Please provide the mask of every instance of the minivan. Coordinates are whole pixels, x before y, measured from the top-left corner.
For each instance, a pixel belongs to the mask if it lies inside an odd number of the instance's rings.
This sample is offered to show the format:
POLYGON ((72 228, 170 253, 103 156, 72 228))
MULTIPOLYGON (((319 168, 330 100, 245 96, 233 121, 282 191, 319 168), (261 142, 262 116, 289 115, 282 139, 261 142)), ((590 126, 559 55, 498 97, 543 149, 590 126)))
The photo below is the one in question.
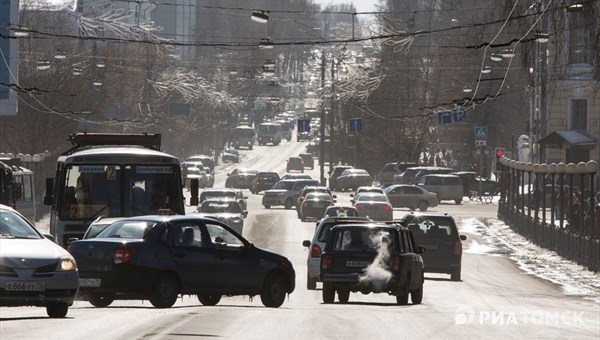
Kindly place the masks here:
POLYGON ((432 174, 423 176, 417 181, 416 185, 431 192, 436 193, 440 202, 444 200, 454 200, 456 204, 460 204, 462 201, 464 193, 462 182, 459 176, 447 174, 432 174))

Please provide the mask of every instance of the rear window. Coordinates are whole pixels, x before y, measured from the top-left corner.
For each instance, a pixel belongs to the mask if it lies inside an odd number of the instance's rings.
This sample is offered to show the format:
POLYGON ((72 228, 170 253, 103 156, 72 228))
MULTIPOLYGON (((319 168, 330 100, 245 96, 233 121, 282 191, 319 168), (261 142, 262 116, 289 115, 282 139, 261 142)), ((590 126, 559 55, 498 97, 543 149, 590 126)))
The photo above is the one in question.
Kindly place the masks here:
POLYGON ((457 228, 453 220, 447 217, 429 216, 425 217, 412 218, 408 224, 408 229, 412 232, 415 237, 427 237, 431 236, 438 237, 445 237, 454 236, 458 234, 457 228))
POLYGON ((385 167, 382 168, 382 172, 395 172, 396 170, 396 164, 394 163, 389 163, 383 166, 385 167))
POLYGON ((346 228, 339 230, 337 230, 332 241, 331 249, 337 251, 376 251, 382 247, 391 247, 394 237, 392 230, 387 229, 367 229, 346 228))
POLYGON ((462 183, 460 179, 460 177, 448 177, 444 178, 444 184, 447 185, 462 185, 462 183))
POLYGON ((137 239, 141 239, 145 237, 148 233, 156 224, 155 222, 137 221, 119 221, 114 223, 104 230, 97 235, 97 238, 116 238, 137 239))
POLYGON ((426 185, 442 185, 442 178, 435 176, 430 176, 432 177, 427 177, 426 181, 426 185))

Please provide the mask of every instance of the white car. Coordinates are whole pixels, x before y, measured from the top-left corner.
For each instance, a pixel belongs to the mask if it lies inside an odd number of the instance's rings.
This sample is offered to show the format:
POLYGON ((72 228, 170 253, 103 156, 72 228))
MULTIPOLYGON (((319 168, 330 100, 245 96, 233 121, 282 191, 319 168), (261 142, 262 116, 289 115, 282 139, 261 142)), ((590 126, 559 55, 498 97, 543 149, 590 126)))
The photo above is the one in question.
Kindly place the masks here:
POLYGON ((64 318, 73 302, 79 289, 79 276, 75 260, 66 250, 49 239, 50 235, 42 235, 34 226, 15 210, 5 205, 0 205, 0 306, 36 306, 45 307, 49 318, 64 318))
POLYGON ((316 290, 316 285, 319 280, 321 255, 325 247, 329 234, 331 228, 337 225, 349 223, 354 223, 369 222, 370 220, 366 218, 356 217, 327 217, 318 221, 312 241, 306 240, 303 241, 303 246, 308 248, 309 252, 307 260, 307 290, 316 290))

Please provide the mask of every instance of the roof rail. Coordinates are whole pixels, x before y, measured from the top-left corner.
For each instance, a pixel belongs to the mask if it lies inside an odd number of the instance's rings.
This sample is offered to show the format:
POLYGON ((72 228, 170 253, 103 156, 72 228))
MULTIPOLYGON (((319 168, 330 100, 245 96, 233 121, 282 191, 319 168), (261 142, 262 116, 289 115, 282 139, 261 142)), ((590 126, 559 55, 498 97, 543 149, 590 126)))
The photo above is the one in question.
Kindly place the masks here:
POLYGON ((113 146, 126 145, 139 146, 156 150, 160 150, 161 142, 161 134, 135 133, 90 133, 85 132, 79 133, 70 134, 68 140, 72 143, 73 147, 62 154, 67 155, 79 149, 90 146, 113 146))

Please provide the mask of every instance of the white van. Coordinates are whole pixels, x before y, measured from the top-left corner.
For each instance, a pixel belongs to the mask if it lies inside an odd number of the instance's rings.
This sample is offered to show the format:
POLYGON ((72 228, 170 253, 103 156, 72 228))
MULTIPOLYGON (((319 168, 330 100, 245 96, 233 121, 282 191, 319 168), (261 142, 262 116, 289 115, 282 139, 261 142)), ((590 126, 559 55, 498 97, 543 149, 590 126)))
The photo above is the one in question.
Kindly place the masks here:
POLYGON ((440 202, 444 200, 454 200, 456 204, 460 204, 462 201, 464 193, 462 182, 459 176, 447 174, 432 174, 423 176, 417 181, 416 185, 437 194, 440 202))

